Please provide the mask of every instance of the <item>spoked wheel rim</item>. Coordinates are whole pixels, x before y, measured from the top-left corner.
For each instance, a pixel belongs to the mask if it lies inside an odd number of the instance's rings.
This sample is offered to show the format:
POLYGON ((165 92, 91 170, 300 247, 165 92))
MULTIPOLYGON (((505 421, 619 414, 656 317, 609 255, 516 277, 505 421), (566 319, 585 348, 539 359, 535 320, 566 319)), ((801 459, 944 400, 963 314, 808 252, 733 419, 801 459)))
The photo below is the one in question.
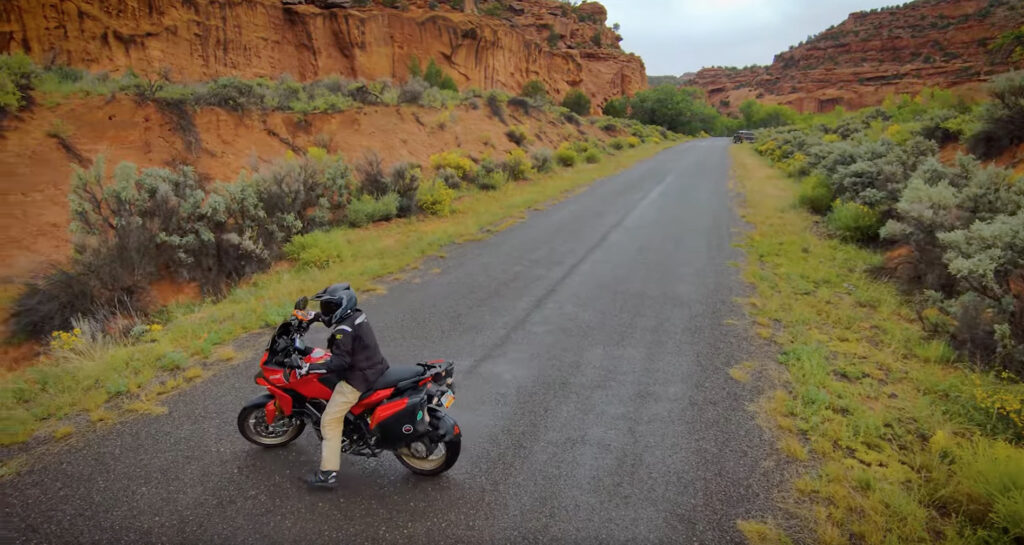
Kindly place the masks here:
POLYGON ((433 471, 443 466, 447 458, 447 450, 444 443, 439 443, 433 453, 425 457, 416 457, 408 447, 401 448, 397 452, 404 462, 416 469, 424 471, 433 471))
POLYGON ((277 418, 273 424, 267 423, 265 413, 262 409, 252 410, 246 421, 246 429, 252 438, 263 444, 270 445, 282 444, 291 440, 302 430, 295 419, 289 417, 285 418, 277 418))

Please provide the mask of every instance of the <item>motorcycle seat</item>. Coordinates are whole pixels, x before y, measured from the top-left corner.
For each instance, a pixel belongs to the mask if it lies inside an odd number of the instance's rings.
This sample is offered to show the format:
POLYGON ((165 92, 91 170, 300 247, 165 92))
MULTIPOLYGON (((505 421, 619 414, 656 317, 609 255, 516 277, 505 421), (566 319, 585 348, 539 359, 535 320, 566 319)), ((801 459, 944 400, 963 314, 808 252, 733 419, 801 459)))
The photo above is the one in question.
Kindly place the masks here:
POLYGON ((377 379, 371 387, 371 390, 378 390, 393 387, 400 383, 424 375, 424 370, 421 366, 415 365, 392 365, 381 377, 377 379))

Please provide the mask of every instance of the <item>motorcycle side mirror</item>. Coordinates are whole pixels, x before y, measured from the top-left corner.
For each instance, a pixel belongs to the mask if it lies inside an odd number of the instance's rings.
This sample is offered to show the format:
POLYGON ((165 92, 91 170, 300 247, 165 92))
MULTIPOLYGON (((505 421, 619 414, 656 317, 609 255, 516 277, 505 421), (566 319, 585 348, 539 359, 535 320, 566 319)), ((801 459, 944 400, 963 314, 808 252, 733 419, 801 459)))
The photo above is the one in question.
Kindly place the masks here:
POLYGON ((306 310, 308 306, 308 301, 309 303, 308 297, 304 296, 297 300, 294 307, 295 310, 306 310))

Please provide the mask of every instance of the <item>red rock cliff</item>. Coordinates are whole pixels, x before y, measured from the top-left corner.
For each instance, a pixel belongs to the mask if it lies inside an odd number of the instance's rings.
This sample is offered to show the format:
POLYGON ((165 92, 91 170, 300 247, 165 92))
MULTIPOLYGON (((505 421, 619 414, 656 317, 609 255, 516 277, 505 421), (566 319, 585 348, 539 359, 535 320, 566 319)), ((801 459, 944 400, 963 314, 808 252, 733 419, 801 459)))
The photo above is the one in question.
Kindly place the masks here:
POLYGON ((40 62, 57 62, 96 71, 120 72, 130 67, 140 73, 153 74, 169 69, 176 80, 198 80, 227 75, 273 78, 286 73, 303 81, 335 74, 352 78, 406 78, 408 62, 414 55, 423 60, 433 58, 454 77, 459 85, 517 91, 530 79, 541 79, 553 95, 560 96, 573 86, 583 89, 597 106, 614 96, 630 94, 646 86, 645 68, 640 57, 623 53, 618 46, 619 36, 604 26, 605 8, 591 2, 575 9, 547 0, 512 2, 496 17, 461 12, 435 2, 411 1, 403 11, 376 5, 364 8, 321 9, 312 5, 285 5, 279 0, 3 0, 0 4, 0 52, 24 51, 40 62))
POLYGON ((853 108, 880 104, 888 94, 915 93, 928 86, 946 88, 976 85, 994 75, 1024 66, 1024 62, 1011 59, 1011 51, 991 47, 1001 34, 1024 26, 1024 3, 1019 0, 919 0, 899 7, 853 13, 845 21, 778 55, 769 67, 701 69, 689 83, 704 88, 713 104, 732 110, 747 98, 790 105, 802 111, 828 111, 837 106, 853 108))

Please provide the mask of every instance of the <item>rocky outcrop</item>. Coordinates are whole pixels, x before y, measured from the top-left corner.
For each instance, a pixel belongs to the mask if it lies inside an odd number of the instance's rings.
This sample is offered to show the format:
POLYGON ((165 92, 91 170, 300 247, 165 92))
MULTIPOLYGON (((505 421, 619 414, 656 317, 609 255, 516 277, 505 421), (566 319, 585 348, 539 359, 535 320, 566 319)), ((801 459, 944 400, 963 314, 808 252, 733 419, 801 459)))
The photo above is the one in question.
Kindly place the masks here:
POLYGON ((1021 60, 1013 61, 1008 53, 991 47, 1001 34, 1024 26, 1024 5, 1018 0, 920 0, 897 7, 853 13, 845 21, 778 55, 769 67, 707 68, 697 73, 688 83, 705 89, 712 103, 725 109, 735 109, 744 99, 755 98, 766 102, 787 104, 805 112, 829 111, 840 105, 849 109, 880 104, 889 94, 915 93, 928 86, 946 88, 977 85, 994 75, 1024 66, 1021 60))
POLYGON ((7 0, 0 2, 0 52, 24 51, 41 63, 55 62, 115 74, 130 68, 145 75, 169 72, 175 80, 202 80, 226 75, 275 78, 285 73, 303 81, 333 75, 369 79, 406 79, 411 58, 433 59, 461 85, 518 91, 527 80, 540 79, 556 97, 575 87, 583 89, 598 107, 611 97, 633 93, 647 85, 641 58, 623 53, 618 47, 619 35, 604 26, 606 15, 603 6, 590 2, 574 9, 558 2, 539 0, 509 2, 507 11, 496 16, 473 15, 450 8, 446 2, 407 1, 405 9, 392 9, 376 4, 364 8, 346 7, 336 1, 330 10, 312 5, 288 5, 276 0, 7 0))

